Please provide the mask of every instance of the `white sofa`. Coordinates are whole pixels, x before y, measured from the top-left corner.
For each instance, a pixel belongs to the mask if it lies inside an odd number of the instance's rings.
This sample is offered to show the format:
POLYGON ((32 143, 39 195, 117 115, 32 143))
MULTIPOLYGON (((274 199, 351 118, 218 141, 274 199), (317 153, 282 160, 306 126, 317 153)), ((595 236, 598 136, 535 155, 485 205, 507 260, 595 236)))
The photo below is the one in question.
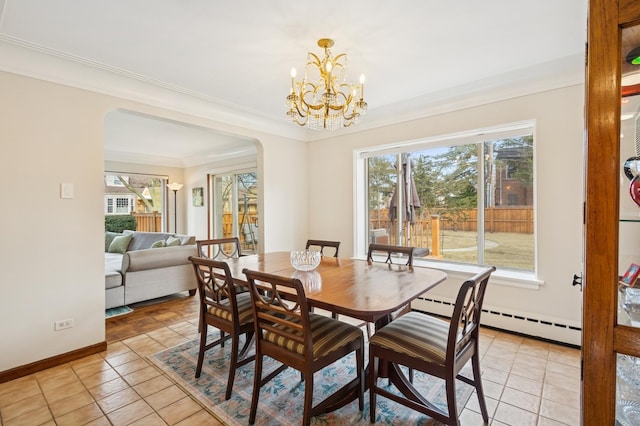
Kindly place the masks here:
POLYGON ((193 269, 188 257, 198 255, 194 236, 134 231, 125 231, 121 234, 105 233, 105 288, 106 292, 105 309, 126 305, 165 296, 182 291, 189 291, 190 295, 195 295, 197 283, 193 269), (119 236, 126 236, 117 240, 118 243, 126 242, 127 236, 131 236, 129 242, 123 251, 123 244, 112 244, 119 236), (178 244, 175 240, 179 240, 179 245, 166 246, 168 240, 170 244, 178 244))

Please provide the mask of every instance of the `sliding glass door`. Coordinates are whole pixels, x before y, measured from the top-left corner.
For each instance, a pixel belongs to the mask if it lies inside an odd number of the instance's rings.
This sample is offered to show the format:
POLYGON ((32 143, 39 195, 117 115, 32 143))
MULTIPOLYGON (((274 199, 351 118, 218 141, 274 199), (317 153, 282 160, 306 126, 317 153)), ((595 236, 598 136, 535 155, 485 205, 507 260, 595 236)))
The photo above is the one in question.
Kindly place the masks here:
POLYGON ((214 175, 210 175, 210 184, 212 189, 211 234, 211 238, 223 238, 236 236, 240 238, 243 253, 257 253, 258 245, 258 208, 256 172, 252 171, 214 175))

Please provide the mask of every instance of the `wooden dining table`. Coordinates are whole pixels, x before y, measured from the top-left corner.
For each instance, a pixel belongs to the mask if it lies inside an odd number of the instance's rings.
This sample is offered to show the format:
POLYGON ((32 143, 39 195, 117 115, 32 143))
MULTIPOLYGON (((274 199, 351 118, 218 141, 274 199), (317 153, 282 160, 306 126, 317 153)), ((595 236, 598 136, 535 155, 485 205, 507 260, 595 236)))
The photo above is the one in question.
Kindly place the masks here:
MULTIPOLYGON (((243 269, 248 269, 287 277, 298 278, 303 284, 309 306, 369 322, 375 323, 376 330, 387 324, 392 313, 444 281, 447 277, 446 273, 437 269, 384 263, 348 258, 323 257, 318 267, 311 271, 304 272, 296 270, 290 263, 290 252, 272 252, 263 254, 244 256, 227 260, 235 285, 248 286, 243 269)), ((313 415, 329 412, 341 407, 357 398, 357 378, 341 390, 337 392, 315 407, 313 415)), ((380 365, 381 377, 386 377, 408 398, 425 403, 423 399, 397 365, 380 365)))

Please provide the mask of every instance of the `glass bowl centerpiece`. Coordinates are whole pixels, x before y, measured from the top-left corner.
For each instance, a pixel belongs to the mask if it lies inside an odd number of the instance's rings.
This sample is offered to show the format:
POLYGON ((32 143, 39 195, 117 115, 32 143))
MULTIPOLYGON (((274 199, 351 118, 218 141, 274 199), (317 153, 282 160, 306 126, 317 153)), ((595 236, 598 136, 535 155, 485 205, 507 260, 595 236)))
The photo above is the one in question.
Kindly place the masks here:
POLYGON ((292 251, 290 254, 290 260, 291 264, 296 270, 303 271, 310 271, 315 269, 319 265, 321 257, 319 251, 303 250, 298 251, 292 251))

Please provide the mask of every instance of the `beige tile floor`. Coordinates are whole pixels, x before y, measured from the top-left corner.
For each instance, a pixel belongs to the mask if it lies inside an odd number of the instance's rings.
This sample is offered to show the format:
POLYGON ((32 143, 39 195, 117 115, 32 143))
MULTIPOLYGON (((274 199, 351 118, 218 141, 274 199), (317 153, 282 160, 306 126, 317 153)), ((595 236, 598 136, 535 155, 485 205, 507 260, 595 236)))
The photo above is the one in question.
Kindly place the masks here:
MULTIPOLYGON (((197 319, 182 322, 151 332, 110 344, 105 352, 5 383, 0 384, 0 426, 29 425, 216 425, 221 424, 198 403, 151 364, 145 357, 167 348, 197 337, 197 319)), ((579 350, 484 328, 481 340, 483 380, 491 425, 580 425, 580 354, 579 350)), ((472 395, 460 416, 462 426, 483 425, 476 396, 472 395)))

